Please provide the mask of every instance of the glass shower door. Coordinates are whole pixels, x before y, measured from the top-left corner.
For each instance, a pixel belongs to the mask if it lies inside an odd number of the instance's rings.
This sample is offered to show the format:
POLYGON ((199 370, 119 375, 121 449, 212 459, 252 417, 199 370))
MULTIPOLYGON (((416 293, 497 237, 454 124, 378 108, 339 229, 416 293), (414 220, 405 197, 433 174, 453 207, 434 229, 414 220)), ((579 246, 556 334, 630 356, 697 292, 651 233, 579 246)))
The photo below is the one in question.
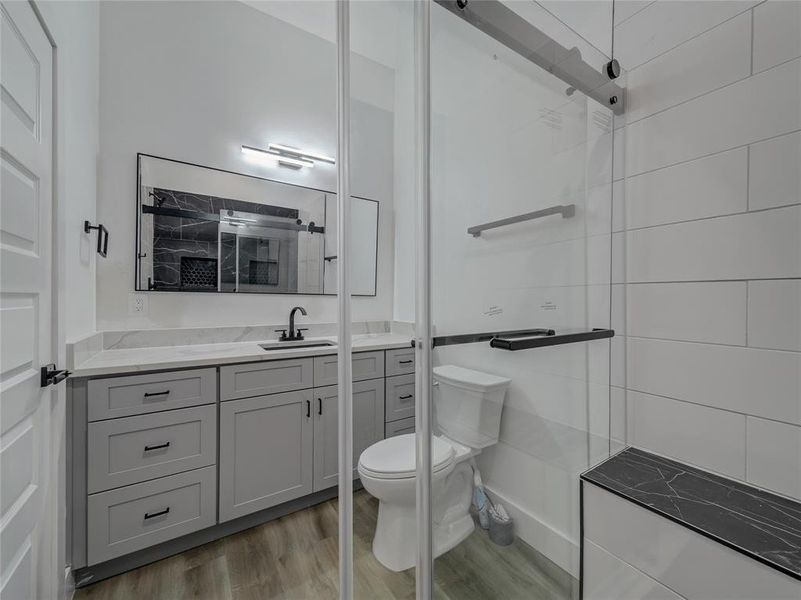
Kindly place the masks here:
MULTIPOLYGON (((430 60, 430 126, 419 118, 420 153, 430 152, 429 177, 422 176, 417 244, 425 251, 426 219, 431 232, 426 268, 418 268, 417 286, 428 290, 417 306, 417 342, 431 348, 430 372, 419 374, 418 429, 418 450, 426 468, 418 470, 421 521, 430 502, 431 544, 421 535, 420 557, 432 554, 433 573, 420 564, 421 592, 443 597, 474 598, 578 598, 580 530, 579 474, 613 452, 612 421, 623 415, 611 409, 611 361, 618 344, 613 331, 613 248, 618 241, 613 231, 614 116, 623 112, 622 78, 607 74, 610 50, 597 40, 611 39, 611 13, 604 35, 593 39, 605 52, 577 34, 568 12, 559 18, 535 2, 442 2, 430 3, 430 38, 418 47, 418 70, 430 60)), ((425 19, 419 18, 418 33, 425 31, 425 19)), ((429 352, 420 347, 418 359, 429 352)))

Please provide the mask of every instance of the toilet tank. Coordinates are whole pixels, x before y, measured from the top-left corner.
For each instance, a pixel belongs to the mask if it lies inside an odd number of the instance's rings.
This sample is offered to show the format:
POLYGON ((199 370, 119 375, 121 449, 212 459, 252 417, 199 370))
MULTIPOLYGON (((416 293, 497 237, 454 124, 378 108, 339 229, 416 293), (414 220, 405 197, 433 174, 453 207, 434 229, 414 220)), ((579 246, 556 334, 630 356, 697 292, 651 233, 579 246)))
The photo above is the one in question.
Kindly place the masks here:
POLYGON ((434 379, 438 384, 434 396, 436 419, 438 427, 444 435, 469 447, 478 449, 493 445, 498 442, 501 415, 506 391, 511 379, 452 365, 444 365, 433 368, 434 379))

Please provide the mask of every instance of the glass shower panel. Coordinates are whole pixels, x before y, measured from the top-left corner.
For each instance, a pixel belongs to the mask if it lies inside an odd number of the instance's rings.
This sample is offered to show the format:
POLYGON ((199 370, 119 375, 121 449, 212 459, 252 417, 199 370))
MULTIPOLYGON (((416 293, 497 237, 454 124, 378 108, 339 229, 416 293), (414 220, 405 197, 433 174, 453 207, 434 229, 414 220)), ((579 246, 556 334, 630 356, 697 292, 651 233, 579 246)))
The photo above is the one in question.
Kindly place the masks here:
MULTIPOLYGON (((433 357, 432 505, 435 596, 466 598, 574 598, 578 596, 580 526, 579 473, 610 454, 610 377, 613 280, 613 118, 620 79, 612 83, 605 70, 610 57, 576 33, 580 24, 563 22, 536 2, 469 2, 466 9, 445 1, 431 4, 431 287, 434 346, 433 357)), ((609 23, 596 23, 594 43, 600 28, 611 46, 611 1, 609 23)))
MULTIPOLYGON (((364 294, 362 281, 376 281, 377 298, 354 298, 352 314, 355 352, 360 339, 374 335, 362 326, 371 314, 385 315, 384 309, 392 313, 392 301, 388 299, 394 295, 398 320, 410 321, 414 318, 403 313, 406 295, 414 292, 413 268, 404 281, 396 279, 393 291, 393 254, 413 246, 415 232, 408 222, 413 206, 414 151, 413 124, 414 91, 413 86, 413 4, 405 0, 350 1, 350 120, 351 191, 353 195, 377 199, 377 262, 369 262, 371 248, 359 244, 368 223, 375 223, 376 213, 366 214, 363 200, 353 199, 351 280, 353 295, 364 294)), ((373 486, 363 478, 353 491, 353 598, 357 600, 413 598, 415 594, 414 539, 409 544, 411 563, 381 563, 387 557, 374 553, 382 482, 377 476, 373 486)), ((388 351, 385 358, 381 351, 381 378, 364 378, 353 383, 352 410, 354 477, 358 477, 359 457, 369 448, 373 456, 386 454, 376 443, 398 441, 402 421, 392 408, 394 399, 408 404, 410 391, 414 386, 414 373, 406 367, 407 357, 402 357, 403 364, 393 362, 393 351, 388 351)), ((392 455, 407 461, 407 483, 411 496, 409 520, 414 529, 414 449, 407 444, 408 453, 390 451, 392 455)), ((370 360, 369 353, 354 355, 354 373, 360 360, 370 360)), ((394 536, 390 544, 399 545, 394 536)))

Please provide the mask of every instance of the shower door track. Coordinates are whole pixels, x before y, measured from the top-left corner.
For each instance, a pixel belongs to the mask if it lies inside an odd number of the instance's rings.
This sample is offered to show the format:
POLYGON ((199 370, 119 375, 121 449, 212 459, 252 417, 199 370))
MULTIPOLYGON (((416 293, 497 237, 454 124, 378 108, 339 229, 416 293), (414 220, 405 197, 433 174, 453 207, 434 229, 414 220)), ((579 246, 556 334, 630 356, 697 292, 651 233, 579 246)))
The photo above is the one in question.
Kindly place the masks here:
POLYGON ((624 114, 624 89, 612 81, 617 77, 620 71, 616 61, 611 61, 604 72, 583 61, 579 48, 566 48, 503 4, 498 0, 433 0, 438 4, 516 53, 539 66, 566 83, 573 89, 581 92, 612 110, 615 115, 624 114))

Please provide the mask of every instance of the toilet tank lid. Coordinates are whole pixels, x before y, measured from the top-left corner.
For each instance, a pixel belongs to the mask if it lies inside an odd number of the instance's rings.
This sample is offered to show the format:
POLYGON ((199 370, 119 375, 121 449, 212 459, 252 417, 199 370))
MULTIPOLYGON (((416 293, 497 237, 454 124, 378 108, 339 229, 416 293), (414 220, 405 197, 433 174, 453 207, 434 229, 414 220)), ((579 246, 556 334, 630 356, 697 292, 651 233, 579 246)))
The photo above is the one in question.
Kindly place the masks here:
POLYGON ((434 368, 433 371, 435 380, 457 386, 480 391, 493 391, 498 389, 507 387, 511 381, 510 379, 474 370, 452 365, 442 365, 434 368))

